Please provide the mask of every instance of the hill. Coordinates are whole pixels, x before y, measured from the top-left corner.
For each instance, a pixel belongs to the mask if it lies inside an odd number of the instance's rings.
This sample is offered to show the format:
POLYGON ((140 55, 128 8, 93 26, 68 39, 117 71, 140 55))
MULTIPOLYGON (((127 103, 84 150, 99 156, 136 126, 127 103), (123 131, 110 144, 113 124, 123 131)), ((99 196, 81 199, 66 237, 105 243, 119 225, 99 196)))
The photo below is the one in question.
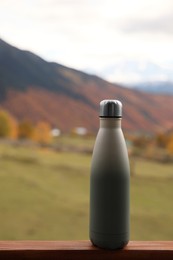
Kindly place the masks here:
POLYGON ((28 51, 22 50, 10 45, 2 40, 0 40, 0 107, 7 110, 19 121, 25 118, 29 119, 34 122, 41 120, 48 121, 54 127, 56 126, 66 132, 77 126, 83 126, 87 128, 91 131, 96 131, 98 128, 98 110, 99 102, 103 99, 117 99, 121 100, 124 106, 124 114, 123 127, 126 131, 137 132, 154 132, 168 129, 173 126, 172 118, 173 110, 173 97, 160 95, 152 95, 123 87, 119 85, 110 83, 94 75, 90 75, 83 72, 72 69, 53 62, 48 62, 36 55, 28 51))
POLYGON ((173 83, 168 81, 155 81, 153 82, 144 82, 140 83, 133 87, 135 88, 135 89, 146 92, 151 93, 163 94, 168 95, 173 95, 173 83))

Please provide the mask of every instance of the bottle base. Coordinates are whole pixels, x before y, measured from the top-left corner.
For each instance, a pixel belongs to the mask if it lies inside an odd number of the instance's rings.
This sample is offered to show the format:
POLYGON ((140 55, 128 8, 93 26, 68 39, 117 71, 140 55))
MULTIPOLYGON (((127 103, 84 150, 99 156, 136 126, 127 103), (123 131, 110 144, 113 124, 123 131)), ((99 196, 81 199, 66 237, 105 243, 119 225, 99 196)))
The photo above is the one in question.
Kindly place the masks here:
POLYGON ((90 231, 90 239, 93 245, 103 249, 107 249, 112 250, 121 249, 127 245, 129 241, 129 234, 127 233, 125 233, 117 235, 109 234, 104 234, 90 231))

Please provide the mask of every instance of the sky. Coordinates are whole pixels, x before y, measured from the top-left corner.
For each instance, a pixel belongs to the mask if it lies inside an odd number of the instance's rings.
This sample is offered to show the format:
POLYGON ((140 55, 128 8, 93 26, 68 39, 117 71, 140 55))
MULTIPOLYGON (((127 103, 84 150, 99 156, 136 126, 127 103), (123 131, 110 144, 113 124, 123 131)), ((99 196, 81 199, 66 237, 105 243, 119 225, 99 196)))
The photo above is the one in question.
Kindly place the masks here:
POLYGON ((93 74, 100 76, 110 81, 126 84, 134 84, 145 81, 173 81, 173 0, 68 0, 0 0, 0 38, 19 48, 30 50, 48 61, 52 61, 93 74))

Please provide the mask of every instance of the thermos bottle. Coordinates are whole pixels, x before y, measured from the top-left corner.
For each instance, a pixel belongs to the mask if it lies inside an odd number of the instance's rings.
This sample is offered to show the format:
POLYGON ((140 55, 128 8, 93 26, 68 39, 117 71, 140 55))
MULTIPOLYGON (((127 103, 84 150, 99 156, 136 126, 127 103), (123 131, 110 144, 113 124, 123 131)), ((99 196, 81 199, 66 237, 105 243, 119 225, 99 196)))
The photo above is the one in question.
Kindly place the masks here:
POLYGON ((96 246, 107 249, 118 249, 123 247, 129 242, 129 191, 130 173, 128 155, 125 140, 121 129, 122 105, 120 101, 116 100, 104 100, 100 102, 100 128, 96 140, 93 152, 91 167, 90 186, 90 241, 96 246))

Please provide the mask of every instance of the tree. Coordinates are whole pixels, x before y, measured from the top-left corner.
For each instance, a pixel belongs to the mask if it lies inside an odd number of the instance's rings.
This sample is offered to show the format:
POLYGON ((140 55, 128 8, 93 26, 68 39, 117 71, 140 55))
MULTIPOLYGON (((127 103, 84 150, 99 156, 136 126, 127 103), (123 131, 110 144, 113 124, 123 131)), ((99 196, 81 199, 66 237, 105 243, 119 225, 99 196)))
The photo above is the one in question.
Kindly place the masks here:
POLYGON ((150 142, 150 138, 148 136, 144 135, 142 135, 134 137, 133 141, 133 145, 136 147, 141 148, 147 147, 147 146, 150 142))
POLYGON ((34 128, 31 122, 27 120, 25 120, 21 122, 18 125, 18 138, 23 139, 32 139, 34 131, 34 128))
POLYGON ((167 149, 170 154, 173 154, 173 135, 171 135, 169 139, 168 146, 167 144, 167 149))
POLYGON ((162 148, 166 148, 168 144, 169 138, 169 136, 164 133, 160 133, 156 135, 156 142, 157 146, 161 147, 162 148))
POLYGON ((35 128, 34 133, 34 140, 42 144, 45 144, 50 143, 51 139, 51 128, 49 124, 45 122, 41 121, 39 122, 38 122, 35 128))
POLYGON ((0 113, 0 137, 7 138, 5 137, 16 138, 17 134, 17 125, 15 120, 7 111, 3 110, 1 110, 0 113))

